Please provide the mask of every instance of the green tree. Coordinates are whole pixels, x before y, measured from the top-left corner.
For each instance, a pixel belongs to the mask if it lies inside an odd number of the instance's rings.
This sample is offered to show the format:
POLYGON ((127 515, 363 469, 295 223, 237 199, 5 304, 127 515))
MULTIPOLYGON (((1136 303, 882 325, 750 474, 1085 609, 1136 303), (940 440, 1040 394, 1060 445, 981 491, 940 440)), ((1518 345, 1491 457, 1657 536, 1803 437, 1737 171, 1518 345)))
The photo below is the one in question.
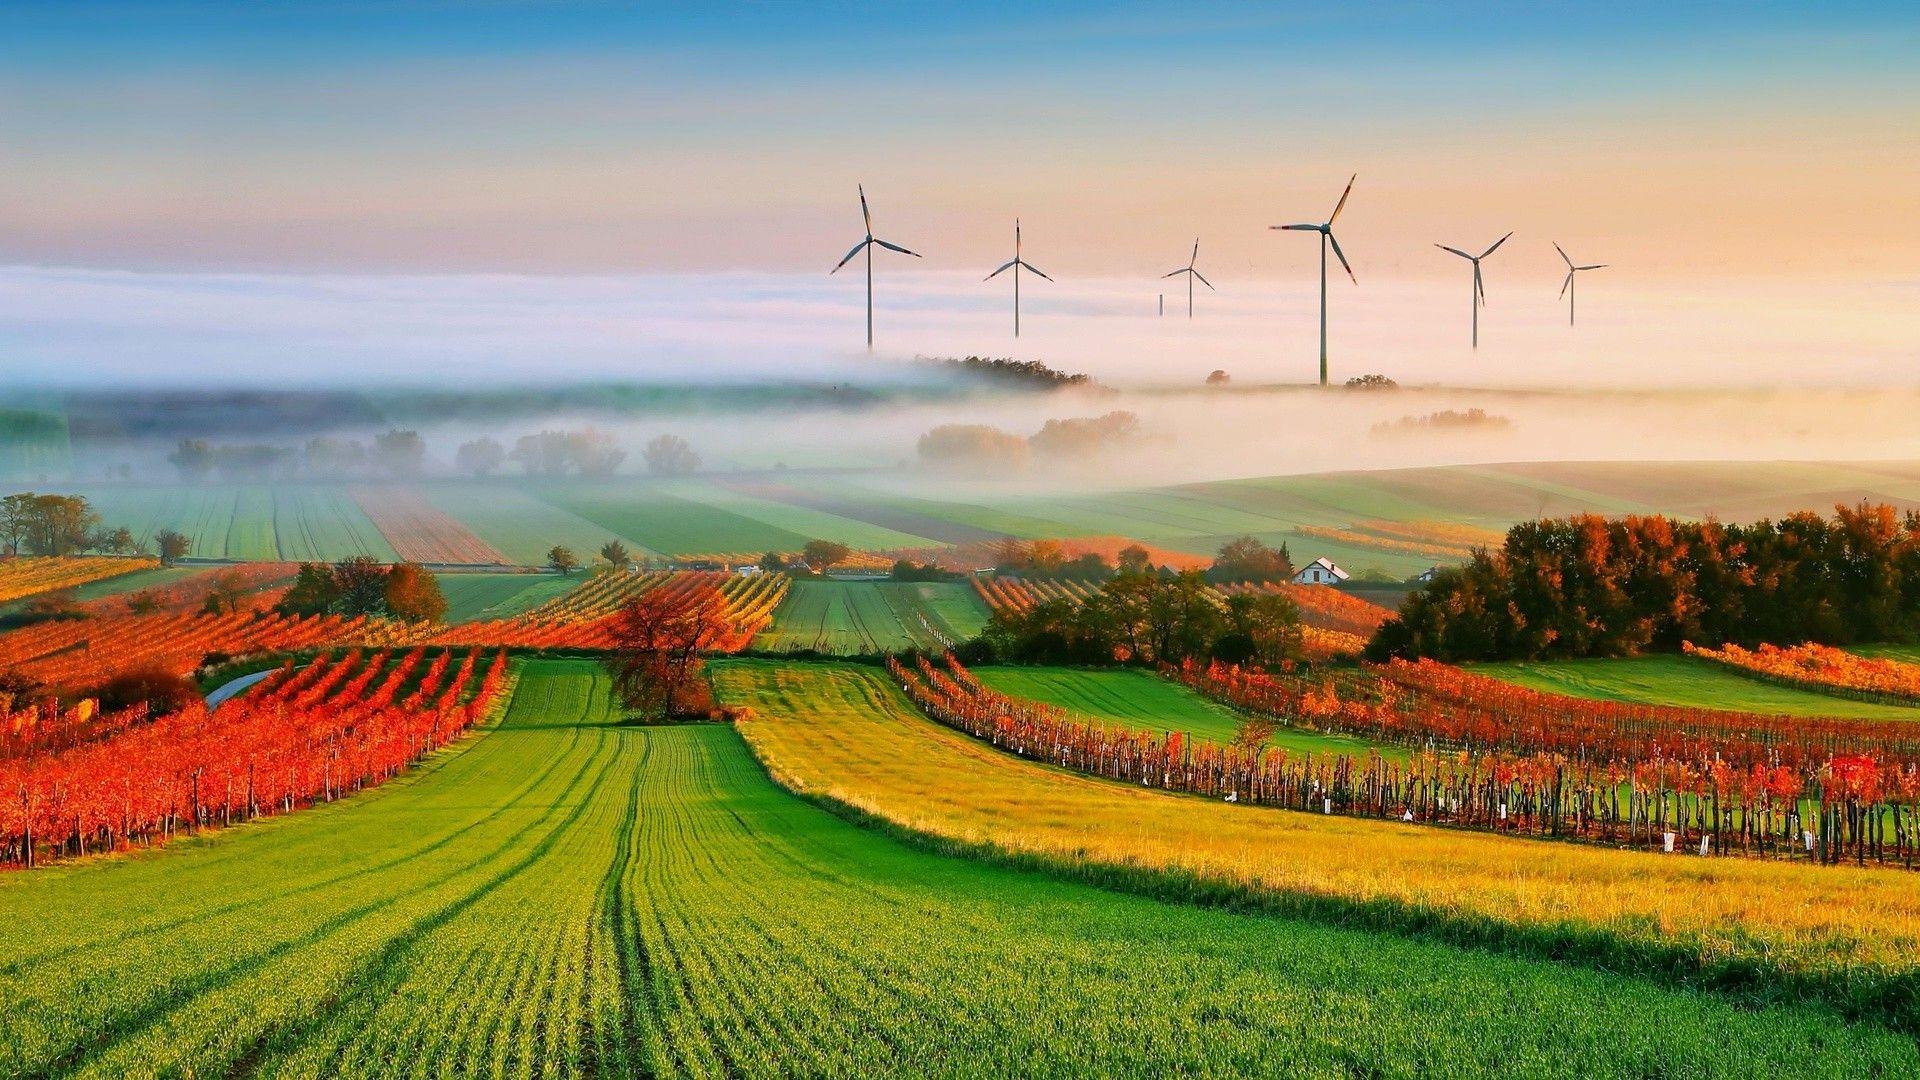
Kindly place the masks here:
POLYGON ((570 548, 563 546, 557 545, 550 549, 547 555, 547 565, 564 576, 570 575, 572 571, 578 568, 580 562, 570 548))
POLYGON ((808 566, 816 570, 823 570, 843 562, 850 556, 851 550, 848 545, 832 541, 816 539, 808 541, 803 548, 802 557, 808 566))
POLYGON ((600 558, 607 562, 613 569, 623 571, 629 568, 632 563, 631 555, 622 542, 616 539, 608 542, 602 546, 599 552, 600 558))

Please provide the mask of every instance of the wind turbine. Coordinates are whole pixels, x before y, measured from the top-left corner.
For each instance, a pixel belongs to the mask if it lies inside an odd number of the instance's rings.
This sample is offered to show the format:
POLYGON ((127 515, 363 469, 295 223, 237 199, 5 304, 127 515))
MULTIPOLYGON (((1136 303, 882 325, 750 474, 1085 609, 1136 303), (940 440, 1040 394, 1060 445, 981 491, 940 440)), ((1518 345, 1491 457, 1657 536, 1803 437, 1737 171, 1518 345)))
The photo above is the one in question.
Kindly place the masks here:
POLYGON ((1171 278, 1183 274, 1188 275, 1189 311, 1189 319, 1193 317, 1194 303, 1193 281, 1197 279, 1213 291, 1218 291, 1195 268, 1199 240, 1196 238, 1188 266, 1165 274, 1162 278, 1171 278))
POLYGON ((1017 339, 1020 333, 1020 272, 1022 268, 1049 281, 1054 281, 1049 276, 1021 258, 1021 230, 1019 221, 1016 217, 1016 243, 1015 258, 999 267, 984 279, 988 281, 1009 269, 1013 270, 1014 296, 1014 334, 1017 339))
POLYGON ((1470 305, 1472 309, 1472 346, 1477 349, 1478 323, 1478 309, 1486 303, 1480 262, 1489 256, 1511 237, 1511 231, 1478 256, 1471 255, 1459 249, 1439 244, 1434 246, 1468 260, 1473 266, 1472 287, 1470 298, 1470 305))
POLYGON ((865 238, 853 247, 829 274, 836 273, 864 249, 867 253, 866 266, 866 313, 867 347, 870 352, 873 347, 873 272, 872 249, 875 245, 915 257, 922 257, 918 253, 878 238, 873 235, 870 212, 862 185, 858 187, 862 212, 866 231, 865 238))
POLYGON ((1315 231, 1321 234, 1320 300, 1320 385, 1325 386, 1328 382, 1327 336, 1327 251, 1329 244, 1352 281, 1357 283, 1350 266, 1332 233, 1332 225, 1345 205, 1358 174, 1353 174, 1328 220, 1322 224, 1304 223, 1270 227, 1281 230, 1315 231))
POLYGON ((1568 272, 1561 293, 1569 299, 1569 325, 1574 326, 1575 301, 1574 294, 1575 278, 1576 272, 1604 268, 1609 264, 1575 265, 1556 241, 1553 245, 1568 266, 1568 272))

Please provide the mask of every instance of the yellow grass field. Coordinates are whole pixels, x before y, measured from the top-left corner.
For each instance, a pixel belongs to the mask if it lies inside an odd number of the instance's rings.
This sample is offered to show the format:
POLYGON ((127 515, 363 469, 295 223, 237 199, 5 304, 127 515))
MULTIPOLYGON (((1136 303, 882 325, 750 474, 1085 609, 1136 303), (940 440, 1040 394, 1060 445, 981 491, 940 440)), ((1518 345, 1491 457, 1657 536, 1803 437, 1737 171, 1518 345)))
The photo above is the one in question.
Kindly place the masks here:
POLYGON ((1913 983, 1920 978, 1920 878, 1905 872, 1654 854, 1232 805, 1091 779, 1019 760, 925 720, 877 668, 731 661, 717 667, 713 679, 724 701, 752 708, 738 728, 778 781, 798 793, 828 799, 923 836, 1115 872, 1171 872, 1170 878, 1269 898, 1280 909, 1297 908, 1388 926, 1420 927, 1468 940, 1515 944, 1537 951, 1724 984, 1790 986, 1882 1016, 1891 1011, 1913 1020, 1913 983))
POLYGON ((158 563, 149 559, 103 556, 47 556, 0 559, 0 604, 55 590, 70 588, 127 573, 151 568, 158 563))

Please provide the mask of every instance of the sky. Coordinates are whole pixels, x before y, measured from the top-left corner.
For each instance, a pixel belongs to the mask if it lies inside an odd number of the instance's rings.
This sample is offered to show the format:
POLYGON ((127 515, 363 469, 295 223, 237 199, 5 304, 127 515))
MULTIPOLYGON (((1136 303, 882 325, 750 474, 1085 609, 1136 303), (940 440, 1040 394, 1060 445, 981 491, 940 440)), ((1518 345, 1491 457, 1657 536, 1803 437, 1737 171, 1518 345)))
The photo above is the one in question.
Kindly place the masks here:
POLYGON ((15 3, 0 18, 0 379, 393 377, 421 360, 488 374, 754 371, 859 362, 862 282, 824 273, 862 235, 854 185, 867 186, 879 235, 926 255, 881 261, 882 352, 1043 352, 1117 378, 1180 378, 1212 364, 1278 380, 1311 374, 1318 266, 1315 239, 1268 226, 1324 219, 1350 174, 1360 174, 1338 232, 1361 284, 1338 280, 1332 299, 1337 363, 1433 379, 1498 382, 1920 381, 1920 13, 1898 4, 1322 4, 1303 11, 1250 5, 798 4, 648 6, 547 2, 15 3), (1026 289, 1031 339, 1009 340, 1003 289, 977 280, 1009 256, 1015 216, 1024 221, 1027 259, 1059 280, 1026 289), (1187 332, 1137 321, 1163 290, 1184 317, 1184 293, 1158 276, 1182 264, 1198 236, 1201 268, 1220 290, 1187 332), (1515 238, 1489 261, 1483 350, 1465 353, 1467 268, 1434 243, 1480 250, 1510 230, 1515 238), (1579 336, 1565 335, 1556 243, 1609 269, 1582 276, 1579 336))

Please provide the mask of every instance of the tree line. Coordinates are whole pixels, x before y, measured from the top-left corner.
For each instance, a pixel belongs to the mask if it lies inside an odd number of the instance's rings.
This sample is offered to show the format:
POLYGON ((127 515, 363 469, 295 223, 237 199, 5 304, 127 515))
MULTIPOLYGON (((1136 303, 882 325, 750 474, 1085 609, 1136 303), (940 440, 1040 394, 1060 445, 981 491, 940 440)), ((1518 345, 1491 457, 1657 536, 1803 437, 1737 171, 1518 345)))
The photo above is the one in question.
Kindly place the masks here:
MULTIPOLYGON (((0 498, 0 554, 63 556, 90 552, 118 555, 140 554, 144 549, 129 527, 105 527, 102 517, 84 496, 20 492, 0 498)), ((162 560, 170 561, 186 554, 186 544, 161 544, 162 560)))
MULTIPOLYGON (((196 438, 181 439, 166 458, 183 482, 198 483, 217 477, 228 482, 262 482, 280 480, 418 479, 429 471, 427 442, 417 431, 394 428, 367 441, 335 436, 314 437, 301 446, 248 443, 217 444, 196 438)), ((475 478, 490 478, 515 465, 529 477, 611 476, 629 456, 612 434, 590 427, 567 430, 548 430, 521 436, 510 447, 487 435, 459 444, 452 461, 456 471, 475 478)), ((642 455, 647 471, 661 475, 683 475, 699 471, 702 461, 685 438, 665 433, 647 442, 642 455)))
POLYGON ((1464 565, 1439 571, 1425 587, 1407 597, 1397 616, 1384 623, 1368 645, 1369 659, 1429 657, 1443 661, 1599 657, 1678 651, 1684 642, 1754 646, 1762 643, 1912 641, 1920 637, 1920 513, 1865 503, 1837 506, 1831 518, 1809 511, 1744 525, 1640 515, 1608 519, 1593 514, 1524 523, 1510 529, 1500 550, 1478 552, 1464 565))

